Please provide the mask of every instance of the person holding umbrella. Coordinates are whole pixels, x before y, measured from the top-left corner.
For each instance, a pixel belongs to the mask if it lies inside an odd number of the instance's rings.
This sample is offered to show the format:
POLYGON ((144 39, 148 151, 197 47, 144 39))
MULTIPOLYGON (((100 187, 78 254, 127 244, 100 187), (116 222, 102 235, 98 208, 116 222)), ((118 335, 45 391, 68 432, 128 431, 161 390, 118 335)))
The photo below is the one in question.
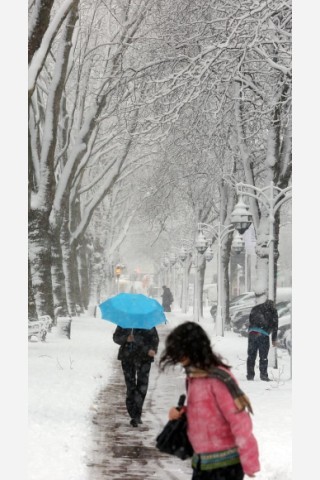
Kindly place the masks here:
POLYGON ((130 422, 131 426, 136 427, 142 423, 141 416, 144 402, 148 388, 151 365, 157 352, 159 341, 158 333, 155 327, 149 330, 143 329, 125 329, 118 326, 113 335, 113 341, 120 345, 118 358, 121 362, 123 372, 127 390, 126 395, 126 406, 128 413, 131 418, 130 422))
POLYGON ((110 298, 98 306, 100 307, 102 319, 108 320, 118 325, 113 335, 113 341, 120 346, 118 354, 118 358, 121 362, 125 382, 127 390, 126 395, 126 408, 131 419, 130 424, 135 427, 142 423, 141 418, 142 410, 148 387, 150 370, 159 345, 159 338, 155 326, 166 322, 163 308, 158 301, 141 294, 121 293, 110 298))

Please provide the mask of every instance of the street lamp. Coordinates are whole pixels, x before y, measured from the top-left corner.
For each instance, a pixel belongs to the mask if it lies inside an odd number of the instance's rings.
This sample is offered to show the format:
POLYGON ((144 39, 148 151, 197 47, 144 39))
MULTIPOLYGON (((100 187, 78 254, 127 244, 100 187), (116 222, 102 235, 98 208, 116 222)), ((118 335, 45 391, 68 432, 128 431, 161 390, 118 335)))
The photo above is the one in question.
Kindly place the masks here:
POLYGON ((249 227, 252 222, 252 216, 247 205, 243 201, 242 197, 246 196, 254 198, 260 202, 267 209, 269 222, 269 240, 268 244, 269 248, 269 257, 268 261, 269 265, 268 282, 268 297, 270 300, 274 300, 274 226, 275 214, 280 207, 288 200, 292 197, 292 187, 290 186, 282 189, 274 185, 272 180, 269 185, 263 188, 259 188, 249 184, 240 183, 236 184, 236 189, 239 196, 239 201, 231 215, 231 222, 236 230, 237 230, 242 234, 249 227))
MULTIPOLYGON (((195 244, 195 246, 197 250, 200 254, 203 254, 207 248, 208 244, 207 240, 204 235, 202 231, 203 230, 200 230, 197 237, 195 244)), ((198 226, 199 228, 199 223, 198 226)))
POLYGON ((237 230, 236 229, 233 236, 233 240, 231 245, 231 249, 234 253, 239 254, 242 252, 245 244, 243 238, 237 230))
POLYGON ((239 196, 239 200, 234 209, 231 215, 231 223, 238 232, 242 235, 250 226, 252 222, 252 216, 250 212, 249 211, 249 207, 244 202, 240 193, 239 196))
POLYGON ((204 256, 207 262, 210 262, 213 258, 213 251, 210 245, 205 252, 204 255, 204 256))

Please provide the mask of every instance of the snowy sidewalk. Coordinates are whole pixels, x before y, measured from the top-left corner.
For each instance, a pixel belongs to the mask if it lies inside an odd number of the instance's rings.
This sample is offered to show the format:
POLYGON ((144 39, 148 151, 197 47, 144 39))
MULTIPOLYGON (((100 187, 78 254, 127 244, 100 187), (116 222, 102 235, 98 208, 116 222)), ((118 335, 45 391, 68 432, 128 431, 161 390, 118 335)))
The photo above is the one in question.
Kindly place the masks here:
MULTIPOLYGON (((125 386, 120 364, 117 358, 118 347, 111 339, 116 326, 100 319, 82 316, 74 320, 70 340, 58 336, 54 333, 48 334, 46 342, 30 343, 28 360, 29 378, 28 480, 152 480, 186 480, 191 478, 190 462, 161 454, 155 448, 155 438, 166 422, 169 408, 175 404, 180 394, 184 392, 184 373, 180 367, 160 373, 158 367, 159 355, 163 348, 163 340, 171 329, 189 317, 177 311, 167 315, 169 323, 158 327, 160 339, 159 352, 151 369, 149 387, 144 406, 143 425, 134 429, 130 426, 125 407, 125 386)), ((212 318, 206 318, 200 322, 210 336, 214 349, 222 354, 230 365, 242 388, 250 398, 254 410, 253 423, 260 450, 261 472, 256 476, 256 480, 292 480, 292 426, 290 360, 287 352, 279 349, 279 370, 269 369, 269 376, 275 380, 266 384, 258 379, 247 383, 245 370, 247 339, 227 331, 224 338, 214 337, 212 318)))
MULTIPOLYGON (((176 374, 160 374, 156 364, 152 365, 148 392, 144 406, 142 419, 144 424, 135 429, 128 424, 130 419, 125 408, 125 387, 120 362, 116 360, 114 364, 113 373, 109 383, 99 394, 97 401, 97 412, 94 416, 93 421, 95 426, 92 433, 94 445, 92 452, 92 461, 87 463, 90 468, 90 480, 112 479, 117 480, 161 480, 165 479, 180 480, 190 478, 191 474, 190 462, 181 460, 161 454, 155 447, 155 439, 167 417, 168 403, 163 404, 163 394, 170 392, 167 396, 173 399, 178 398, 179 394, 184 392, 184 382, 182 374, 177 380, 176 374)), ((164 331, 159 332, 161 340, 160 351, 162 348, 162 341, 168 332, 164 331)))

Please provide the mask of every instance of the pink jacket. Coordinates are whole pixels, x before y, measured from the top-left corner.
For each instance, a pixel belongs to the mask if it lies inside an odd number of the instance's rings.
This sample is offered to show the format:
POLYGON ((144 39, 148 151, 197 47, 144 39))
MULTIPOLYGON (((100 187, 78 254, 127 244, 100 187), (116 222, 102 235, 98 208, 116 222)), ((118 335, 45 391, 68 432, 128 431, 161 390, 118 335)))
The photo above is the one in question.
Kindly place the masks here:
POLYGON ((195 453, 211 453, 226 450, 237 446, 242 467, 245 473, 251 475, 260 470, 258 447, 257 442, 252 432, 252 422, 249 414, 245 411, 238 411, 235 405, 234 400, 223 382, 217 379, 211 378, 188 378, 187 418, 188 420, 188 436, 195 453))

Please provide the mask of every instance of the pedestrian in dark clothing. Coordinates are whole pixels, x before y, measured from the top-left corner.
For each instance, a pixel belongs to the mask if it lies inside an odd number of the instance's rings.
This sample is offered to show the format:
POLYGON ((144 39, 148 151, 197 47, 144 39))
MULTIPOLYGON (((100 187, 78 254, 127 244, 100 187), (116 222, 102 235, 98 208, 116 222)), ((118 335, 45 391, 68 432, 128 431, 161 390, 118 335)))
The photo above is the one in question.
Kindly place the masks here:
POLYGON ((171 305, 173 302, 173 296, 171 291, 167 286, 163 286, 163 292, 161 296, 162 298, 162 305, 165 312, 171 312, 171 305))
POLYGON ((113 341, 120 345, 118 357, 121 362, 123 372, 127 390, 126 395, 126 408, 131 419, 130 424, 135 427, 142 423, 141 416, 144 402, 148 387, 150 368, 158 349, 159 339, 156 328, 148 329, 125 329, 118 326, 113 335, 113 341))
POLYGON ((259 360, 260 378, 264 381, 270 381, 267 370, 268 366, 268 356, 270 345, 269 335, 271 334, 272 345, 277 346, 278 317, 278 313, 272 300, 266 300, 264 303, 254 306, 251 311, 249 318, 248 350, 247 365, 247 380, 253 380, 255 375, 255 363, 258 351, 259 353, 259 360))

